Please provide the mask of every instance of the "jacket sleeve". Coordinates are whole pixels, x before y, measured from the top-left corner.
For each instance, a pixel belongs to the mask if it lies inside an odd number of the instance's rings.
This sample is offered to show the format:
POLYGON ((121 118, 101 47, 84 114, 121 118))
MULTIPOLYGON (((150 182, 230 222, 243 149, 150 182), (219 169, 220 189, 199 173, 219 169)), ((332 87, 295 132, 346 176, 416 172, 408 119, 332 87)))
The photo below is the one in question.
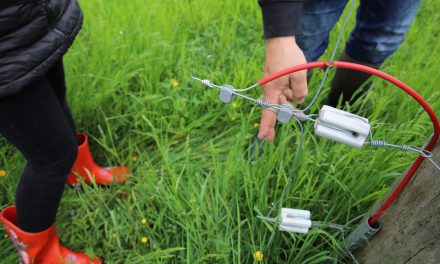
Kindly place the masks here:
POLYGON ((264 34, 264 38, 287 36, 293 36, 302 32, 300 21, 302 11, 303 1, 301 0, 257 0, 260 6, 262 11, 264 34))

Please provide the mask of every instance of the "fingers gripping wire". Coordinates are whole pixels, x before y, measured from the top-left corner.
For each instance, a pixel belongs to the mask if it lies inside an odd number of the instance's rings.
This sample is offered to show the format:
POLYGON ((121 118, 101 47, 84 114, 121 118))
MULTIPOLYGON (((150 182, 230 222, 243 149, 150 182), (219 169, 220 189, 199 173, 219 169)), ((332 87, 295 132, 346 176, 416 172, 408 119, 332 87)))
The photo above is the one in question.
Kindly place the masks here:
MULTIPOLYGON (((255 99, 245 95, 237 92, 237 89, 230 85, 222 85, 222 86, 214 84, 209 80, 203 80, 195 77, 191 77, 195 80, 200 81, 204 85, 208 87, 215 88, 219 89, 219 98, 222 102, 227 103, 231 102, 236 96, 243 98, 250 101, 266 110, 273 112, 277 114, 277 120, 281 123, 286 124, 292 120, 304 122, 307 121, 313 122, 321 127, 326 127, 331 129, 337 131, 344 133, 349 136, 358 135, 358 131, 354 131, 340 126, 335 125, 331 122, 325 122, 319 119, 314 119, 313 117, 321 115, 315 114, 310 114, 308 115, 302 112, 301 110, 293 108, 290 104, 272 104, 261 99, 255 99)), ((349 118, 357 117, 357 116, 349 114, 349 118)), ((358 118, 363 122, 365 122, 363 118, 358 118)), ((344 113, 343 115, 348 115, 344 113)))
MULTIPOLYGON (((430 141, 433 135, 427 140, 422 148, 417 147, 410 145, 401 145, 391 144, 383 140, 374 140, 367 119, 336 109, 324 105, 319 114, 304 114, 301 110, 293 108, 290 104, 272 104, 261 99, 255 99, 238 92, 239 90, 230 85, 217 85, 208 80, 204 80, 194 77, 191 78, 200 82, 207 87, 219 89, 219 99, 225 103, 229 103, 237 96, 250 101, 266 110, 273 112, 277 114, 277 120, 281 123, 285 124, 294 119, 299 125, 303 134, 303 127, 301 123, 307 121, 315 123, 315 134, 346 144, 356 147, 360 147, 363 145, 367 145, 375 147, 387 147, 399 149, 403 151, 410 151, 418 153, 422 157, 426 159, 440 172, 440 165, 434 161, 432 152, 428 151, 426 147, 430 141), (371 141, 364 141, 368 134, 371 141), (317 120, 312 117, 318 116, 317 120)), ((249 87, 241 90, 247 90, 255 88, 258 85, 253 85, 249 87)))

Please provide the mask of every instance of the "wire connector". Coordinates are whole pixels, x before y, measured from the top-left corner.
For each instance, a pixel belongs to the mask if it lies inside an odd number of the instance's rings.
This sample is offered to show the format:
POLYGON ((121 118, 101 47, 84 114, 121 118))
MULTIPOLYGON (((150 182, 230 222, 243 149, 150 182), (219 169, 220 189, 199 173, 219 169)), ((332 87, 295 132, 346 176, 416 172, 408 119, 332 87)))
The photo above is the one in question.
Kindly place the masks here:
POLYGON ((312 225, 312 221, 310 219, 311 214, 310 211, 297 209, 286 208, 282 208, 281 213, 279 219, 279 230, 282 231, 293 232, 298 233, 307 234, 312 225))
POLYGON ((235 97, 235 90, 233 86, 229 85, 224 85, 220 86, 220 89, 218 98, 224 103, 230 103, 235 97))
POLYGON ((320 109, 319 118, 315 124, 315 134, 337 142, 349 145, 358 148, 362 147, 366 139, 370 132, 370 125, 368 119, 325 105, 320 109))
POLYGON ((276 115, 277 120, 281 123, 284 124, 288 123, 291 119, 293 114, 294 114, 294 110, 292 106, 288 104, 283 104, 281 105, 280 105, 276 115))

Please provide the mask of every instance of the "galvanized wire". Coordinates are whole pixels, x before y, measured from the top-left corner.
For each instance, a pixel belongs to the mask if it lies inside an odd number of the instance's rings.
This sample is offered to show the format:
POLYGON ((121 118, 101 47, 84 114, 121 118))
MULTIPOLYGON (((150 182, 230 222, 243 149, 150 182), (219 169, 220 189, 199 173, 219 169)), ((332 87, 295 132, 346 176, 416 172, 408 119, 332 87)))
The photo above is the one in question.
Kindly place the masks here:
MULTIPOLYGON (((330 65, 334 60, 336 53, 341 41, 350 17, 357 1, 356 0, 352 0, 351 3, 350 7, 343 24, 336 43, 331 55, 329 62, 330 65)), ((327 67, 324 74, 319 87, 312 100, 302 111, 308 111, 316 101, 322 91, 330 69, 330 67, 327 67)))

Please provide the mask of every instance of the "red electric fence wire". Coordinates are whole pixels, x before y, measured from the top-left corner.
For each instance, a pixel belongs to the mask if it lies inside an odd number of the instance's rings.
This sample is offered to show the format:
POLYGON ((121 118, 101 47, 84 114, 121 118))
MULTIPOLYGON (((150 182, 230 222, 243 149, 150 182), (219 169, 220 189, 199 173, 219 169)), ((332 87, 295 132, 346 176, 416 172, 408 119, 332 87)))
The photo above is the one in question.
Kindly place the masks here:
MULTIPOLYGON (((403 90, 419 103, 425 110, 429 116, 432 122, 434 130, 434 133, 430 141, 426 146, 425 150, 430 151, 436 144, 440 136, 440 126, 439 121, 435 113, 431 107, 417 92, 401 81, 394 77, 379 70, 362 65, 348 62, 335 61, 330 64, 327 62, 316 62, 308 63, 288 68, 265 77, 257 83, 261 86, 269 82, 286 75, 303 70, 315 68, 324 68, 331 67, 351 69, 353 70, 360 71, 374 75, 391 83, 403 90)), ((417 170, 421 164, 424 158, 420 155, 413 164, 397 187, 374 215, 369 220, 369 224, 373 225, 393 202, 402 191, 417 170)))

